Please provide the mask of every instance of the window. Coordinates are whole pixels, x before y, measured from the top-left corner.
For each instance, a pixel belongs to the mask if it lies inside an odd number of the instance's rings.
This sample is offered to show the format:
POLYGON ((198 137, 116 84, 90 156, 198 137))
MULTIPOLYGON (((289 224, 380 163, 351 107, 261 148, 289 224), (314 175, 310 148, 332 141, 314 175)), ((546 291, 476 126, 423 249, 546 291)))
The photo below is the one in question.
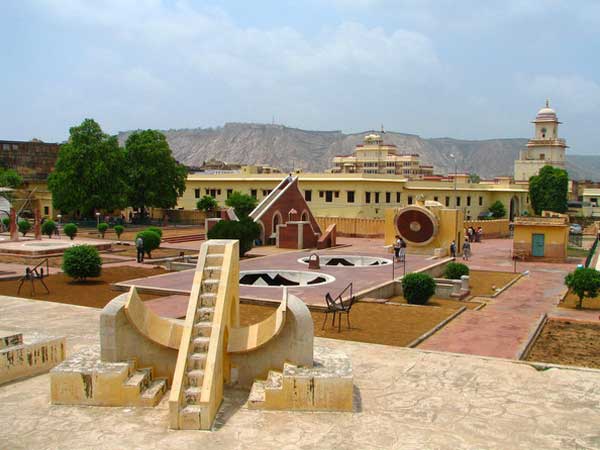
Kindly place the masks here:
POLYGON ((369 204, 370 202, 371 204, 371 192, 365 192, 365 203, 369 204))
POLYGON ((434 201, 438 202, 439 200, 438 201, 438 196, 434 196, 434 201))
POLYGON ((49 215, 49 208, 48 206, 44 206, 44 215, 49 215))
POLYGON ((396 203, 400 203, 401 199, 401 194, 400 192, 396 192, 396 203))
POLYGON ((408 204, 408 205, 412 205, 413 203, 413 198, 412 196, 408 196, 407 200, 408 204))
POLYGON ((208 195, 209 195, 210 191, 208 188, 205 188, 205 194, 208 195))
POLYGON ((3 144, 3 150, 10 150, 10 145, 8 144, 3 144))
POLYGON ((378 203, 380 202, 380 194, 379 192, 375 192, 375 203, 379 204, 378 203))
POLYGON ((226 192, 227 199, 229 199, 233 192, 233 190, 231 189, 227 189, 227 194, 226 192))
POLYGON ((327 191, 325 191, 325 202, 329 202, 329 203, 333 201, 333 192, 329 190, 327 191))
POLYGON ((199 188, 196 188, 194 191, 195 198, 200 198, 200 192, 201 192, 199 188))
POLYGON ((462 197, 458 196, 456 198, 456 206, 459 207, 461 206, 461 198, 462 197))
POLYGON ((450 198, 451 197, 447 196, 445 198, 445 206, 448 207, 450 206, 450 198))
POLYGON ((545 160, 545 155, 544 153, 540 153, 540 160, 545 160))
POLYGON ((466 202, 467 200, 467 206, 471 206, 471 196, 467 196, 466 202))
POLYGON ((479 196, 479 206, 483 206, 483 197, 481 196, 479 196))
POLYGON ((12 144, 12 149, 14 150, 18 150, 18 145, 16 144, 12 144))
POLYGON ((312 190, 305 190, 304 192, 305 196, 305 200, 308 202, 312 201, 312 190))
POLYGON ((256 199, 257 197, 257 189, 252 189, 251 192, 251 196, 256 199))
POLYGON ((335 198, 339 198, 339 191, 334 191, 334 196, 335 198))
POLYGON ((263 191, 263 196, 265 197, 269 195, 270 194, 272 190, 263 190, 262 193, 263 191))
POLYGON ((322 198, 324 197, 324 191, 319 191, 319 197, 322 198))
POLYGON ((391 203, 391 192, 386 192, 385 195, 385 202, 387 203, 391 203))
POLYGON ((355 201, 355 191, 347 191, 347 203, 354 203, 355 201))

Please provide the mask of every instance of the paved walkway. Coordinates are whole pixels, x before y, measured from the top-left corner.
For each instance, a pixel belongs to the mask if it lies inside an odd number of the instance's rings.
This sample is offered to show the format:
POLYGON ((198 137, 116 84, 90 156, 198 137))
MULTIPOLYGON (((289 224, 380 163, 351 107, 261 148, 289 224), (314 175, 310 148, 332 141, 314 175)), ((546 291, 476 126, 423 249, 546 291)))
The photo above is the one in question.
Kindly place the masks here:
MULTIPOLYGON (((517 262, 518 271, 529 271, 529 275, 523 277, 509 289, 490 301, 486 307, 478 311, 466 311, 420 345, 419 348, 451 352, 507 358, 517 358, 542 314, 552 312, 565 293, 564 278, 567 273, 574 269, 580 259, 574 259, 565 264, 554 264, 531 262, 517 262)), ((467 263, 473 269, 511 271, 513 264, 510 255, 511 240, 488 240, 481 244, 473 244, 473 259, 467 263)))
MULTIPOLYGON (((315 344, 344 351, 351 357, 354 372, 355 404, 354 413, 323 413, 249 410, 243 406, 248 391, 225 389, 225 399, 216 430, 212 432, 168 430, 168 392, 156 408, 71 407, 49 404, 50 378, 46 374, 0 386, 0 449, 181 449, 186 448, 288 450, 332 449, 343 450, 435 449, 440 450, 556 449, 579 450, 600 449, 600 382, 600 371, 555 369, 538 371, 526 364, 509 361, 353 342, 348 342, 316 338, 315 344)), ((34 331, 56 335, 67 335, 67 354, 98 344, 99 310, 55 303, 0 297, 0 329, 34 331)))

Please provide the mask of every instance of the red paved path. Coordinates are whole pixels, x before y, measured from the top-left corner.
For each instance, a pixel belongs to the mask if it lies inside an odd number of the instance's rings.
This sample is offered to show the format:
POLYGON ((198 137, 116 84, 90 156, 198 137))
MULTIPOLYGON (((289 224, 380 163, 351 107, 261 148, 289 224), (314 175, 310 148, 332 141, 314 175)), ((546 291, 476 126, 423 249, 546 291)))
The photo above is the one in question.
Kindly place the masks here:
MULTIPOLYGON (((541 315, 552 311, 565 293, 564 277, 581 259, 572 259, 566 264, 531 263, 519 262, 517 266, 518 271, 530 270, 530 274, 522 278, 510 288, 488 303, 486 307, 478 311, 466 311, 438 332, 421 344, 418 348, 505 358, 516 358, 523 347, 541 315)), ((473 244, 473 259, 467 263, 474 269, 512 271, 512 262, 510 258, 511 240, 490 240, 480 244, 473 244)))

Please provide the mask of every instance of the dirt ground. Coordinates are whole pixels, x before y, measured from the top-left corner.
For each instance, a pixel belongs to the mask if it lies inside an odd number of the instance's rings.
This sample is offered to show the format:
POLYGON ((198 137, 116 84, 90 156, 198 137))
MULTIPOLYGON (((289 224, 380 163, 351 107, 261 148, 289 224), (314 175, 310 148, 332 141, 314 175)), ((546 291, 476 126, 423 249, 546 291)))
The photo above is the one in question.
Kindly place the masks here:
POLYGON ((600 368, 600 324, 581 323, 559 320, 548 320, 526 359, 532 361, 596 368, 600 368))
MULTIPOLYGON (((167 272, 161 268, 144 268, 122 266, 103 269, 101 277, 83 282, 74 281, 63 273, 54 275, 44 278, 44 281, 49 288, 50 294, 46 294, 44 289, 39 281, 35 281, 36 294, 32 295, 31 284, 27 282, 23 285, 19 295, 17 291, 20 280, 0 281, 0 294, 4 295, 77 305, 100 308, 104 307, 107 303, 120 293, 111 289, 111 284, 118 282, 141 277, 158 275, 167 272)), ((159 297, 152 295, 144 294, 140 297, 145 300, 159 297)))
MULTIPOLYGON (((576 306, 579 300, 576 294, 569 292, 565 298, 558 306, 562 308, 576 309, 576 306)), ((593 310, 600 310, 600 296, 593 298, 584 298, 582 304, 582 309, 593 310)))
POLYGON ((491 296, 494 292, 494 288, 501 288, 520 275, 509 272, 484 271, 480 270, 472 270, 470 273, 470 278, 471 296, 491 296))
MULTIPOLYGON (((187 235, 204 233, 204 226, 182 226, 175 228, 169 228, 163 229, 163 238, 168 237, 187 235)), ((126 227, 120 238, 121 241, 133 241, 137 233, 147 228, 146 226, 137 226, 134 228, 129 229, 126 227)), ((81 230, 81 236, 92 237, 98 237, 99 234, 94 230, 90 229, 81 230)), ((117 236, 111 227, 105 234, 105 239, 117 240, 117 236)))
MULTIPOLYGON (((29 257, 14 255, 0 255, 0 263, 9 263, 25 265, 30 267, 34 266, 45 259, 45 257, 37 257, 33 258, 29 257)), ((48 263, 50 267, 60 268, 62 263, 62 255, 56 256, 48 257, 48 263)), ((104 253, 100 253, 101 258, 104 264, 105 263, 122 262, 118 259, 112 258, 104 253)))
MULTIPOLYGON (((163 258, 180 256, 182 252, 186 255, 197 255, 199 251, 195 250, 172 249, 166 248, 159 248, 151 251, 152 259, 148 258, 145 254, 145 260, 150 261, 153 259, 158 259, 163 258)), ((106 255, 115 254, 113 255, 132 257, 130 258, 135 259, 137 255, 137 249, 133 246, 117 245, 113 247, 112 251, 106 253, 108 254, 106 255)))
MULTIPOLYGON (((458 309, 463 306, 465 306, 469 309, 474 309, 482 304, 478 302, 460 301, 451 299, 447 299, 435 297, 432 297, 428 302, 426 306, 430 306, 446 308, 453 309, 458 309)), ((403 296, 396 296, 389 299, 388 301, 392 303, 404 304, 408 304, 406 300, 403 296)))
MULTIPOLYGON (((330 313, 324 330, 321 329, 325 316, 322 312, 311 311, 315 327, 315 336, 371 343, 399 346, 405 346, 440 323, 462 306, 468 306, 468 302, 464 302, 449 300, 443 300, 443 306, 403 306, 396 304, 356 303, 353 307, 350 315, 351 329, 347 328, 346 317, 343 315, 341 332, 338 332, 337 319, 335 329, 331 324, 332 317, 330 313)), ((249 325, 261 321, 273 313, 275 307, 258 305, 240 304, 241 325, 249 325)), ((472 304, 474 308, 478 304, 472 304)))

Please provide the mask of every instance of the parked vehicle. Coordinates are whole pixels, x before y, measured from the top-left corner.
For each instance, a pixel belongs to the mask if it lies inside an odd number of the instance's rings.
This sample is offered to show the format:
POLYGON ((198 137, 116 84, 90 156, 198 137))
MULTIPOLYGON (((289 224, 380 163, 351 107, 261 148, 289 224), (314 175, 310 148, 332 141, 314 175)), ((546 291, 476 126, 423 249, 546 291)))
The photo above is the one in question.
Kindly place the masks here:
POLYGON ((576 223, 574 223, 570 225, 570 233, 573 234, 582 234, 583 230, 581 225, 576 223))

